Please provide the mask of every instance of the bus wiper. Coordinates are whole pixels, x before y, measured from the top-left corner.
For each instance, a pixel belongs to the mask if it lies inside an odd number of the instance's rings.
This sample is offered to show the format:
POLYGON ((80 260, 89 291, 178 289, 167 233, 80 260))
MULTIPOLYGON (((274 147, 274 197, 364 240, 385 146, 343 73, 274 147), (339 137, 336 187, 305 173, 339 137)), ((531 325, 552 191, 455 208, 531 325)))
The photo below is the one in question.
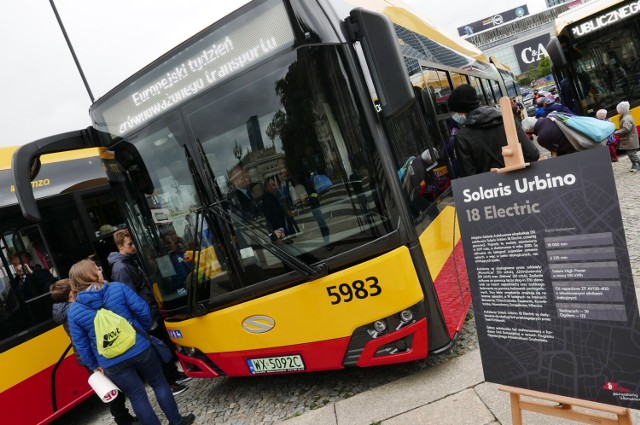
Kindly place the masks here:
POLYGON ((217 203, 205 207, 214 215, 233 227, 239 227, 249 235, 255 242, 278 258, 282 263, 304 275, 314 279, 327 275, 328 269, 326 263, 322 263, 312 266, 302 261, 276 245, 270 239, 268 240, 259 232, 244 223, 240 216, 233 212, 224 209, 217 203))

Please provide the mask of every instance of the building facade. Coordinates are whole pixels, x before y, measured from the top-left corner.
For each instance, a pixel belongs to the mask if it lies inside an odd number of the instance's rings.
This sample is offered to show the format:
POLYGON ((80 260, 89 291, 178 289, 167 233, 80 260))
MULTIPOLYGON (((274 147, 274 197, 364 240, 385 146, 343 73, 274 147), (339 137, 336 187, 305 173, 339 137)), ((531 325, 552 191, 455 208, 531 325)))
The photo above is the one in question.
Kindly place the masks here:
POLYGON ((475 45, 487 55, 495 58, 502 63, 508 65, 515 75, 520 75, 528 71, 531 67, 535 67, 543 57, 548 56, 546 48, 551 36, 555 35, 555 18, 577 2, 564 0, 547 0, 548 9, 542 12, 526 16, 469 36, 464 38, 475 45))

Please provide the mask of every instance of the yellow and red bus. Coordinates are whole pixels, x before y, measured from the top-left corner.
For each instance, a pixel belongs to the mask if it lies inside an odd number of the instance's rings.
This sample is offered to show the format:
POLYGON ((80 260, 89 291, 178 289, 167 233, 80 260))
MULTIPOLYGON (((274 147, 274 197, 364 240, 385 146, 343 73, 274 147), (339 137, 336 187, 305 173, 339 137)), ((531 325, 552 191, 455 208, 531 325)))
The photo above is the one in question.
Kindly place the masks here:
POLYGON ((470 293, 449 180, 457 175, 446 98, 458 84, 473 84, 482 103, 494 106, 508 90, 498 70, 469 43, 448 38, 401 3, 389 1, 314 1, 254 0, 185 41, 110 91, 91 106, 92 127, 25 145, 13 156, 16 186, 24 216, 37 222, 41 217, 31 195, 30 168, 42 153, 99 146, 110 183, 133 235, 185 372, 192 377, 249 376, 270 373, 308 372, 414 361, 450 349, 460 331, 470 306, 470 293))
POLYGON ((556 29, 557 37, 552 37, 548 50, 560 88, 560 95, 564 104, 575 105, 575 112, 586 115, 594 115, 598 109, 606 109, 616 122, 616 105, 623 100, 630 102, 636 123, 640 118, 640 45, 640 5, 635 1, 625 0, 594 0, 560 14, 556 19, 556 29))
POLYGON ((100 227, 108 223, 115 225, 122 223, 122 216, 110 192, 97 148, 43 156, 39 176, 31 182, 43 218, 37 225, 25 220, 18 206, 11 175, 10 160, 16 147, 2 147, 0 151, 0 244, 0 377, 0 409, 3 423, 20 424, 48 423, 94 393, 87 382, 89 373, 76 362, 66 331, 52 320, 52 301, 46 287, 41 293, 28 293, 21 290, 21 283, 11 262, 13 255, 20 252, 28 252, 34 263, 32 267, 46 269, 56 278, 66 277, 69 269, 74 262, 93 254, 102 253, 104 258, 113 244, 109 235, 100 235, 100 227))

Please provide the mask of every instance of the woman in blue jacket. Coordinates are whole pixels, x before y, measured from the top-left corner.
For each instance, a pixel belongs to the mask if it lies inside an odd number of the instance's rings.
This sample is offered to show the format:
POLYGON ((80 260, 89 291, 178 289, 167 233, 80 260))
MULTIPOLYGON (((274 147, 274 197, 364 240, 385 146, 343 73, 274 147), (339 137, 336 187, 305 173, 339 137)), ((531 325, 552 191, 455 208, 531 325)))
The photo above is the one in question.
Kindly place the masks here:
POLYGON ((154 391, 157 400, 171 425, 191 425, 195 419, 194 415, 181 416, 170 387, 164 376, 161 363, 147 340, 137 335, 135 344, 126 352, 114 358, 107 358, 98 353, 94 325, 94 321, 97 311, 101 308, 105 308, 121 316, 140 329, 149 329, 153 322, 148 304, 129 287, 117 282, 105 282, 101 271, 92 260, 82 260, 71 267, 69 274, 73 290, 77 295, 76 300, 69 309, 68 320, 72 340, 84 364, 92 370, 105 373, 130 399, 134 411, 142 424, 160 425, 160 421, 153 410, 146 393, 143 378, 150 384, 154 391))

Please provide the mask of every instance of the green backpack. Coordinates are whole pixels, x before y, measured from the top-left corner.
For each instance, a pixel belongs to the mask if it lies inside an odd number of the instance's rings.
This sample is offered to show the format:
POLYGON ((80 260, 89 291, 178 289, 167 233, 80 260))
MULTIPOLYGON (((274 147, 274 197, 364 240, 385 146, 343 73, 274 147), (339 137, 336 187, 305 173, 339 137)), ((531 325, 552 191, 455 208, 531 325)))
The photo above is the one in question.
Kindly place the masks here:
POLYGON ((107 358, 113 358, 123 354, 131 348, 136 342, 136 332, 130 323, 123 317, 105 308, 102 308, 98 310, 94 320, 94 326, 98 353, 107 358))

